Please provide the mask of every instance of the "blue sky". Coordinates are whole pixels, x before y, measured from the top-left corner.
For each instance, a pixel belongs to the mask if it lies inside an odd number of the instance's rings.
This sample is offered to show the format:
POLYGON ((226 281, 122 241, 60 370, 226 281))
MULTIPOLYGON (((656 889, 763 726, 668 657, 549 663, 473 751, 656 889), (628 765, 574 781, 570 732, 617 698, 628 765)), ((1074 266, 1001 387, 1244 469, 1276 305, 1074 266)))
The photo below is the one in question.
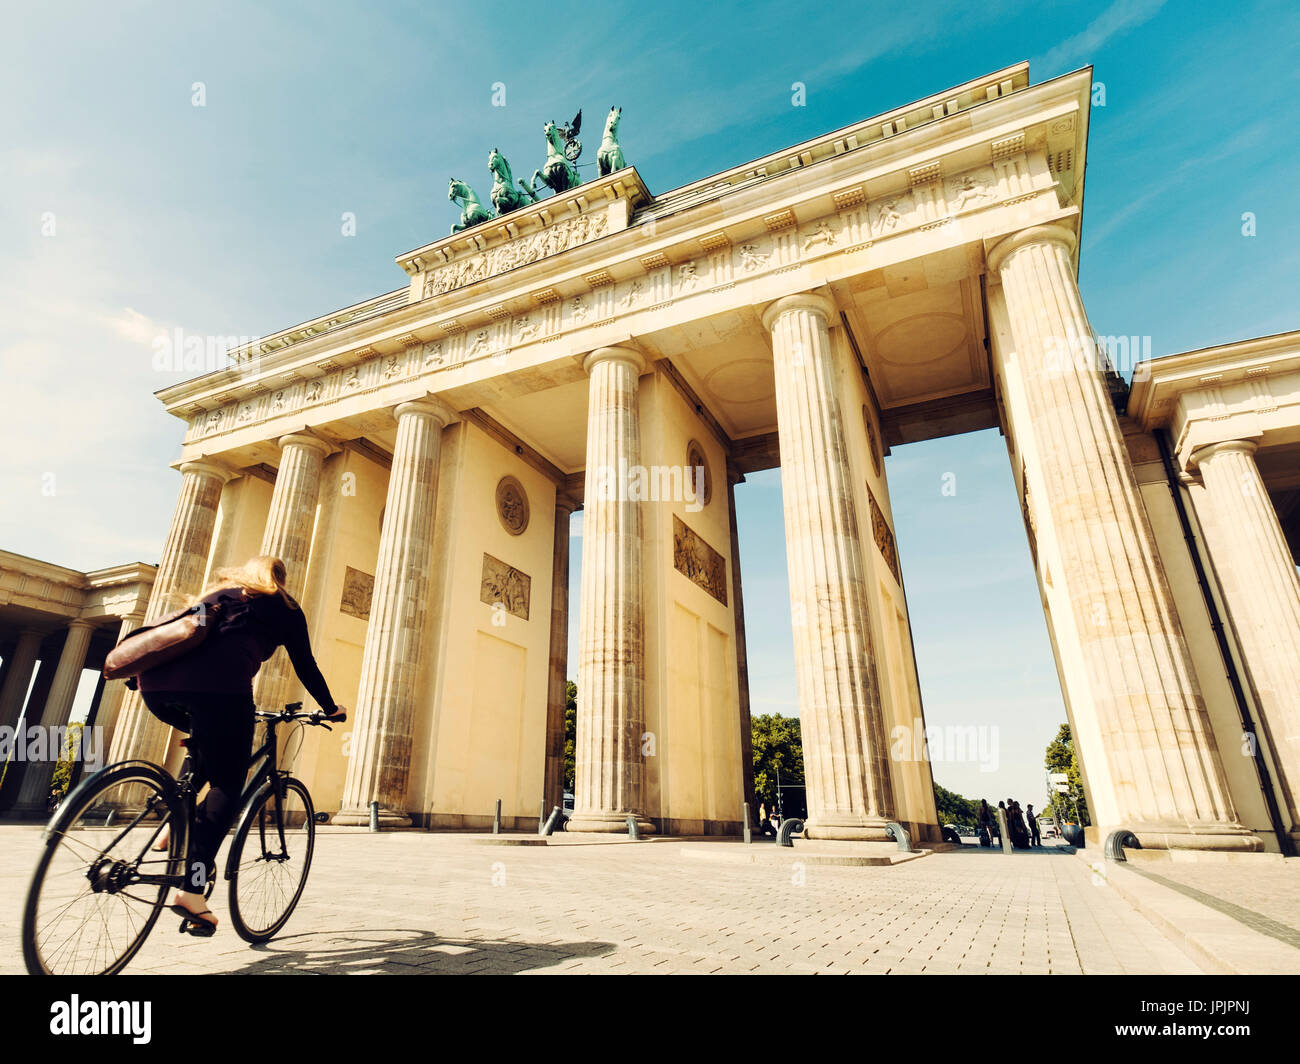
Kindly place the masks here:
MULTIPOLYGON (((1289 2, 998 3, 651 4, 640 8, 549 2, 472 7, 425 4, 28 5, 8 11, 1 78, 0 353, 7 397, 0 433, 0 546, 81 569, 158 556, 175 498, 180 429, 151 394, 180 378, 151 368, 153 336, 175 326, 201 334, 262 335, 403 284, 392 257, 445 233, 454 216, 445 194, 448 174, 481 179, 487 149, 499 146, 521 173, 536 154, 538 123, 584 108, 592 128, 611 103, 622 105, 624 151, 656 193, 1026 58, 1034 83, 1091 63, 1107 97, 1092 119, 1080 286, 1097 333, 1148 336, 1155 356, 1295 327, 1300 251, 1294 132, 1300 127, 1300 8, 1289 2), (806 107, 790 106, 793 82, 807 85, 806 107), (341 236, 342 212, 356 214, 356 236, 341 236), (492 83, 506 85, 506 107, 492 107, 492 83), (1245 211, 1256 214, 1257 236, 1240 234, 1245 211), (205 84, 206 107, 191 106, 194 82, 205 84)), ((975 765, 936 765, 938 782, 968 794, 1041 798, 1042 750, 1064 715, 1004 450, 995 432, 898 448, 887 463, 929 724, 986 722, 1001 729, 1000 771, 982 775, 975 765), (940 496, 940 477, 956 473, 957 495, 940 496)), ((794 711, 778 474, 755 475, 738 496, 755 711, 794 711)))

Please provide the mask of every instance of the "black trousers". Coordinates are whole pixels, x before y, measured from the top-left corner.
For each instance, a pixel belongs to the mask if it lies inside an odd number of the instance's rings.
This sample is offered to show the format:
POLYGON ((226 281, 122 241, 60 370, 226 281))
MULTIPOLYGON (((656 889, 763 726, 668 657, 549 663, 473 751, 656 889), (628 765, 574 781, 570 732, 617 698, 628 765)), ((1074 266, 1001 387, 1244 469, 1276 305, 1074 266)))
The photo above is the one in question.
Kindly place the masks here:
POLYGON ((210 786, 207 796, 197 808, 187 873, 187 889, 200 893, 215 874, 215 861, 222 841, 240 813, 239 801, 248 772, 253 741, 255 705, 251 695, 216 692, 146 692, 143 697, 147 708, 163 722, 189 734, 188 750, 197 791, 205 782, 210 786))

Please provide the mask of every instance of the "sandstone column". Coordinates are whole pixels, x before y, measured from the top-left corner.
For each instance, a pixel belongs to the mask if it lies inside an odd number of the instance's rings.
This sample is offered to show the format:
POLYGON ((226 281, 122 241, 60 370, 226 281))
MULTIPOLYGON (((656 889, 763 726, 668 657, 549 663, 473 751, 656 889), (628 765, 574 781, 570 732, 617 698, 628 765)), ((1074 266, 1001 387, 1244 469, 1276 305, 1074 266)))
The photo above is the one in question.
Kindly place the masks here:
POLYGON ((735 485, 744 480, 743 474, 728 461, 727 471, 732 583, 732 611, 735 623, 739 712, 741 775, 744 800, 750 806, 750 825, 758 826, 758 806, 754 786, 751 715, 744 612, 740 563, 738 528, 735 506, 735 485))
POLYGON ((562 802, 564 789, 565 712, 567 703, 569 619, 570 521, 572 513, 578 508, 576 501, 561 492, 556 495, 553 554, 550 653, 543 803, 545 815, 562 802))
POLYGON ((638 379, 647 364, 634 349, 600 348, 587 356, 583 367, 590 376, 586 459, 578 674, 575 811, 567 827, 569 831, 625 832, 627 814, 636 814, 642 830, 654 830, 643 814, 644 765, 642 747, 644 728, 644 610, 642 580, 642 516, 639 502, 628 492, 629 469, 640 465, 638 379))
POLYGON ((54 677, 39 723, 45 734, 47 760, 32 761, 27 764, 17 802, 12 810, 16 815, 45 814, 55 765, 62 753, 63 739, 62 727, 67 724, 95 626, 91 621, 76 618, 70 624, 54 677))
POLYGON ((413 821, 406 808, 421 655, 425 648, 429 614, 429 574, 432 562, 440 439, 447 417, 434 403, 418 401, 400 404, 395 411, 398 429, 390 476, 353 727, 352 747, 340 811, 333 819, 338 824, 368 824, 370 801, 378 801, 381 826, 407 827, 413 821))
POLYGON ((31 681, 44 633, 33 629, 23 629, 20 633, 7 670, 3 687, 0 691, 0 726, 12 727, 17 725, 22 714, 23 706, 31 681))
MULTIPOLYGON (((104 738, 104 750, 110 750, 120 708, 127 693, 124 680, 112 680, 105 682, 96 713, 91 723, 95 727, 99 728, 104 738)), ((142 614, 129 614, 122 617, 116 642, 120 642, 132 631, 142 626, 144 619, 142 614)))
MULTIPOLYGON (((181 465, 182 486, 151 593, 144 623, 150 623, 165 614, 184 607, 192 597, 199 593, 206 568, 222 487, 231 475, 226 469, 209 461, 192 461, 181 465)), ((165 758, 170 728, 147 711, 138 691, 131 691, 123 699, 117 718, 108 762, 138 758, 161 764, 165 758)))
POLYGON ((1191 455, 1190 465, 1198 466, 1206 491, 1200 502, 1209 510, 1203 523, 1215 566, 1223 581, 1225 597, 1240 640, 1249 678, 1259 703, 1261 720, 1276 757, 1291 825, 1290 838, 1300 843, 1300 810, 1296 792, 1300 787, 1300 577, 1254 457, 1257 443, 1240 439, 1202 447, 1191 455))
POLYGON ((796 668, 807 782, 808 817, 805 834, 808 838, 861 841, 887 841, 886 824, 895 818, 879 685, 871 639, 862 551, 829 326, 835 315, 829 299, 805 293, 778 300, 765 311, 762 322, 772 335, 788 564, 794 626, 796 668))
MULTIPOLYGON (((281 459, 268 512, 260 553, 280 558, 285 563, 287 588, 294 598, 300 600, 305 580, 319 497, 322 465, 331 448, 323 439, 305 434, 291 434, 280 438, 281 459)), ((278 648, 257 674, 254 698, 260 709, 278 710, 288 699, 291 686, 291 665, 283 648, 278 648)))
POLYGON ((1114 785, 1118 823, 1097 825, 1102 839, 1110 828, 1130 828, 1146 848, 1259 849, 1263 844, 1237 821, 1205 706, 1103 374, 1103 366, 1079 295, 1071 259, 1075 235, 1060 225, 1032 227, 1000 242, 989 255, 989 272, 1003 284, 1020 378, 1024 381, 1027 423, 1014 426, 1018 435, 1032 437, 1039 468, 1034 487, 1059 549, 1053 579, 1070 604, 1087 683, 1069 694, 1073 712, 1094 714, 1103 749, 1084 751, 1085 761, 1103 757, 1114 785))

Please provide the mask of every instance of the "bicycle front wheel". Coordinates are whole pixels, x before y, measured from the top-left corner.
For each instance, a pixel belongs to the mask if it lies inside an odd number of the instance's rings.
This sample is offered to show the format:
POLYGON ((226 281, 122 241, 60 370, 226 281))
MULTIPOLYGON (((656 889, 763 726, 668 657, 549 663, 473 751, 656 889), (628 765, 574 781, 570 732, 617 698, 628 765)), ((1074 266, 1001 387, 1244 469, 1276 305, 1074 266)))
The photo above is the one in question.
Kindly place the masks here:
POLYGON ((141 947, 161 912, 168 888, 180 885, 183 869, 184 810, 173 781, 160 767, 136 760, 107 767, 75 789, 47 825, 43 849, 28 890, 21 933, 26 970, 32 975, 110 975, 120 972, 141 947), (164 828, 174 826, 165 850, 153 849, 164 828))
POLYGON ((254 797, 240 822, 232 846, 229 860, 230 872, 229 903, 232 926, 240 937, 253 944, 267 941, 284 928, 303 893, 314 850, 315 810, 305 784, 290 777, 284 781, 278 802, 274 786, 266 786, 254 797))

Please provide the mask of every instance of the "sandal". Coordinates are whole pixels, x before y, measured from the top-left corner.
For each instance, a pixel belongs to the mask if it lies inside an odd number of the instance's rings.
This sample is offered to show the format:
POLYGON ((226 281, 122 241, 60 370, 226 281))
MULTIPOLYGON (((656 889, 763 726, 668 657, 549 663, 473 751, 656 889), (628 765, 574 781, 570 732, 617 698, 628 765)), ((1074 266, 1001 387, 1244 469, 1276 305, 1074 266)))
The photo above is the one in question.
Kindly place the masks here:
POLYGON ((167 907, 173 912, 182 917, 179 929, 181 933, 187 933, 197 937, 210 937, 214 935, 217 929, 217 924, 199 918, 208 915, 215 915, 209 910, 204 910, 199 913, 194 913, 179 904, 174 904, 167 907))

